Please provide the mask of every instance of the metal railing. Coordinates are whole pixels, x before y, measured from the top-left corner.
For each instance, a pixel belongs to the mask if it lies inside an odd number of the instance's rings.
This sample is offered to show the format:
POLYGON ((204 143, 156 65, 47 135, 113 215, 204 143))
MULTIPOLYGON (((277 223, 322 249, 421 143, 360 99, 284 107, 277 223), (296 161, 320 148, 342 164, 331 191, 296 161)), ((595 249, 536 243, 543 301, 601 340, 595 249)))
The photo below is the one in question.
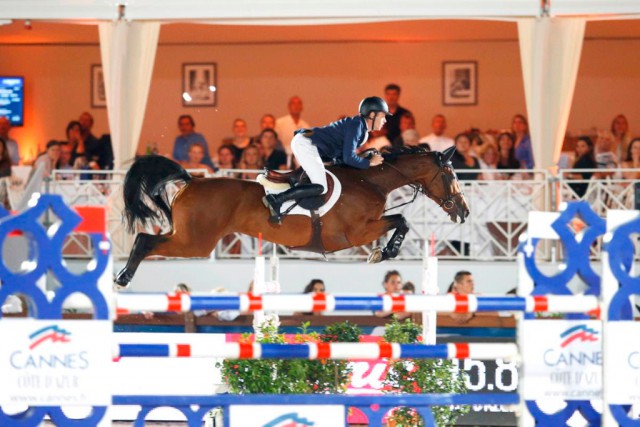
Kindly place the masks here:
MULTIPOLYGON (((422 258, 426 242, 434 237, 436 254, 443 259, 515 260, 519 235, 525 230, 530 210, 555 210, 557 202, 582 199, 589 201, 599 214, 604 214, 607 209, 628 209, 633 207, 633 191, 635 180, 614 179, 588 180, 586 194, 578 195, 575 184, 586 183, 582 180, 568 179, 570 171, 562 171, 558 179, 543 171, 527 171, 517 170, 490 174, 490 180, 460 181, 472 213, 464 224, 454 224, 444 212, 432 201, 421 195, 412 203, 391 211, 390 214, 402 213, 408 221, 410 228, 397 260, 418 260, 422 258)), ((115 258, 124 258, 128 256, 134 237, 126 232, 121 216, 123 206, 121 185, 126 170, 92 173, 94 180, 79 180, 87 171, 74 172, 78 179, 59 180, 62 171, 55 171, 51 180, 46 182, 43 191, 62 195, 69 205, 108 205, 108 227, 113 243, 113 250, 115 258)), ((234 233, 222 239, 212 255, 221 259, 248 259, 257 255, 257 240, 251 237, 234 233)), ((385 244, 390 234, 373 243, 326 255, 327 259, 348 261, 366 259, 374 247, 385 244)), ((67 255, 82 257, 90 256, 90 244, 82 235, 69 238, 66 248, 67 255)), ((410 200, 414 196, 410 188, 400 188, 389 195, 387 207, 392 208, 410 200)), ((279 257, 286 258, 322 259, 322 255, 292 250, 278 245, 279 257)), ((254 171, 224 170, 212 176, 236 176, 240 173, 254 171)), ((155 224, 146 231, 158 234, 167 224, 155 224)), ((599 258, 599 245, 594 245, 592 257, 599 258)), ((549 250, 542 247, 540 257, 549 257, 549 250)), ((266 242, 263 252, 272 251, 272 245, 266 242)), ((69 177, 70 171, 64 171, 64 176, 69 177)))

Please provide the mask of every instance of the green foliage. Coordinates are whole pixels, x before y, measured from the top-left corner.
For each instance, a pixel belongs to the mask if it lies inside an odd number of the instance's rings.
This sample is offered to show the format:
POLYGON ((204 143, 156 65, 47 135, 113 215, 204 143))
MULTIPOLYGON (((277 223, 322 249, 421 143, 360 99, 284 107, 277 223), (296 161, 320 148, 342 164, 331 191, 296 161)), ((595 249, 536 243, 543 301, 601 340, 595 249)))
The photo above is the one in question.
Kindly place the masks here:
MULTIPOLYGON (((347 361, 290 359, 292 360, 226 360, 216 366, 222 369, 222 377, 228 385, 230 393, 241 394, 254 394, 258 393, 277 394, 344 393, 350 379, 351 371, 347 361)), ((307 332, 309 323, 304 323, 301 328, 301 332, 296 335, 294 341, 298 343, 309 342, 358 342, 361 332, 358 326, 348 322, 327 326, 321 334, 307 332)), ((286 343, 284 335, 279 334, 275 326, 266 323, 260 330, 262 337, 256 342, 265 343, 286 343)), ((251 334, 245 334, 242 339, 246 342, 250 342, 251 334)))
MULTIPOLYGON (((464 374, 456 370, 452 362, 447 360, 429 359, 406 359, 404 360, 392 361, 386 377, 383 384, 385 392, 392 393, 466 393, 466 388, 464 374)), ((417 325, 407 318, 402 324, 394 317, 393 321, 386 325, 384 339, 390 343, 411 344, 421 342, 421 327, 417 325)), ((470 411, 468 406, 433 406, 432 410, 437 426, 453 425, 458 417, 470 411)), ((391 417, 398 427, 424 427, 424 422, 417 415, 412 408, 402 407, 396 409, 391 417)))

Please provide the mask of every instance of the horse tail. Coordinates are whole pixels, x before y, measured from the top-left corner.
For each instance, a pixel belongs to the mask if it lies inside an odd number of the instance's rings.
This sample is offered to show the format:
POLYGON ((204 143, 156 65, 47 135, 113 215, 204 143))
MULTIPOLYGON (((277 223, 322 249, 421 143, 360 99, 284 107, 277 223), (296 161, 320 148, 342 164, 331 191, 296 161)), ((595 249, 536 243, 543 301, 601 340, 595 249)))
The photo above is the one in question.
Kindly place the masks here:
POLYGON ((147 205, 145 201, 145 197, 149 198, 153 203, 166 217, 172 226, 172 217, 169 199, 166 188, 166 184, 177 181, 183 181, 188 184, 192 179, 191 175, 181 166, 177 163, 162 156, 150 155, 139 158, 135 161, 125 176, 123 187, 124 205, 123 216, 128 232, 135 233, 135 225, 138 220, 143 226, 155 219, 161 221, 161 214, 147 205))

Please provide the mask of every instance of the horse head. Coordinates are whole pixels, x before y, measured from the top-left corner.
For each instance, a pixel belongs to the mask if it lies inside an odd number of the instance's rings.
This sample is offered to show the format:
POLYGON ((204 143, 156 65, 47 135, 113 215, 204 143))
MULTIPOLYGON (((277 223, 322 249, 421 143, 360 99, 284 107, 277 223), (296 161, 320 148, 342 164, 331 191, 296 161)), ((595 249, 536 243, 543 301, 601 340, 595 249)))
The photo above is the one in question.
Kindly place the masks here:
POLYGON ((450 147, 442 152, 430 151, 424 145, 409 149, 404 152, 411 155, 398 157, 398 161, 402 158, 402 165, 398 165, 406 176, 411 180, 411 184, 417 185, 422 192, 440 206, 450 217, 453 222, 464 223, 469 214, 469 208, 451 162, 451 158, 455 151, 455 147, 450 147))

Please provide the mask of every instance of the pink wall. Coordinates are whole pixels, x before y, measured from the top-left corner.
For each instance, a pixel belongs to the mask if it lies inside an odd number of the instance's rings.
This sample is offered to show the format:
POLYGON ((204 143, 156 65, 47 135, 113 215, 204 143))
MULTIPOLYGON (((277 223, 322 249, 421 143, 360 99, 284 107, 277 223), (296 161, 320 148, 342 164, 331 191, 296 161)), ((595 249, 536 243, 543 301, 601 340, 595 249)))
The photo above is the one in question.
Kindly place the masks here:
MULTIPOLYGON (((353 114, 361 97, 380 93, 387 82, 397 82, 403 89, 401 104, 416 113, 419 133, 428 134, 430 118, 438 112, 448 116, 450 135, 470 126, 484 128, 508 128, 513 113, 526 112, 517 41, 480 41, 476 42, 272 44, 228 45, 161 45, 158 49, 148 105, 138 149, 141 153, 148 142, 156 142, 162 152, 170 152, 177 131, 176 120, 179 114, 192 114, 197 122, 197 130, 204 133, 213 151, 222 138, 230 134, 231 121, 237 117, 246 118, 251 134, 257 133, 259 119, 263 113, 270 112, 277 116, 284 115, 288 98, 297 93, 305 102, 304 118, 312 125, 324 124, 343 114, 353 114), (441 63, 447 60, 477 60, 479 70, 479 102, 477 106, 445 107, 441 105, 441 63), (216 62, 218 66, 218 106, 214 108, 184 108, 181 99, 181 64, 187 62, 216 62)), ((99 46, 95 45, 53 45, 31 46, 0 45, 0 74, 26 76, 26 115, 24 128, 14 128, 12 135, 20 142, 22 157, 29 158, 51 138, 63 139, 66 123, 87 109, 96 117, 95 134, 108 132, 106 109, 90 109, 90 64, 100 62, 99 46)), ((630 53, 640 51, 640 39, 619 40, 586 40, 568 129, 575 133, 593 127, 608 127, 613 116, 621 112, 628 116, 632 129, 640 133, 640 57, 630 53)))

